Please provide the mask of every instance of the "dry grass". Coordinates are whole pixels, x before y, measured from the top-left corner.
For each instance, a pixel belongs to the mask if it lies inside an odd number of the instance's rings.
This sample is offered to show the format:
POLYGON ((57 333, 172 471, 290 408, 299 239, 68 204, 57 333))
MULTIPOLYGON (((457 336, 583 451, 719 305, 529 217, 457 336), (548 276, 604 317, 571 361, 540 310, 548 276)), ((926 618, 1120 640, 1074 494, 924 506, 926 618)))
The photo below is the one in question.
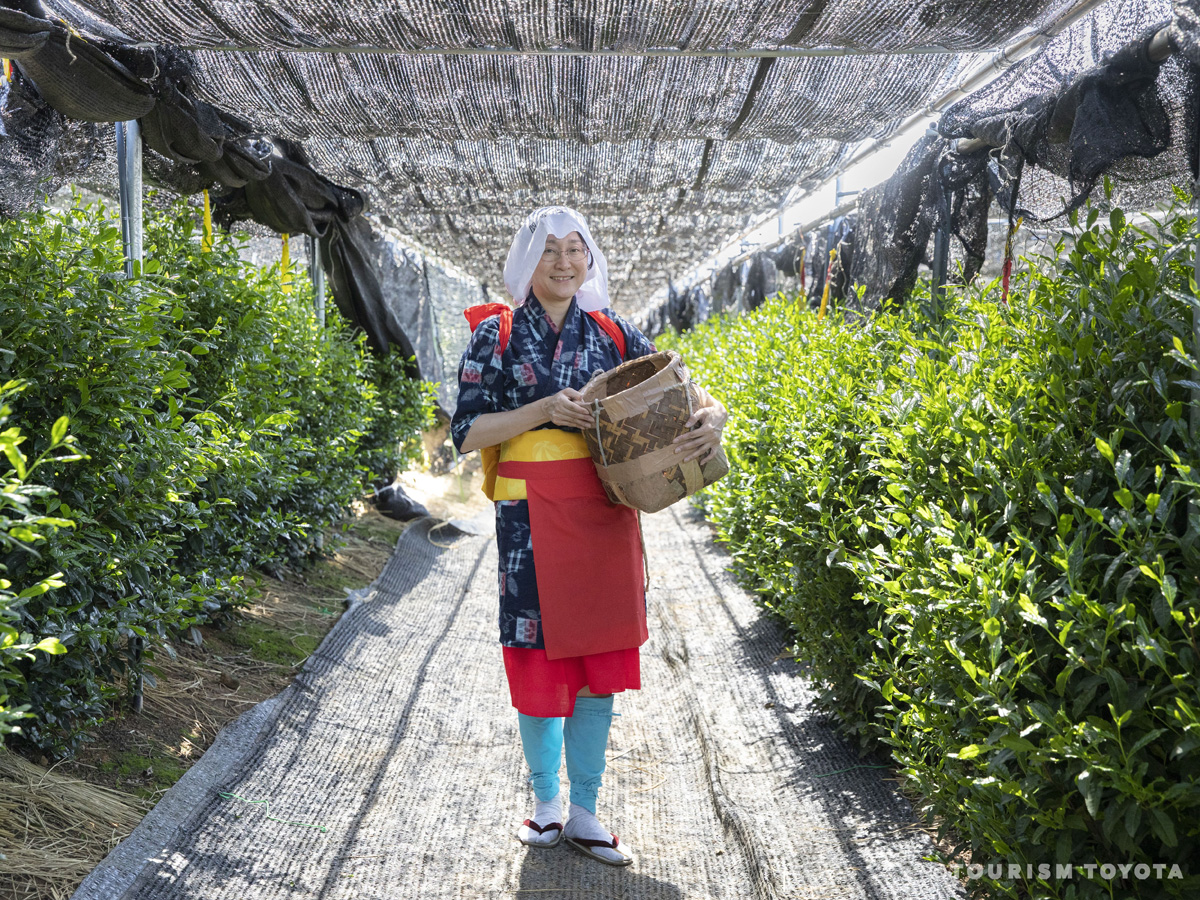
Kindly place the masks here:
MULTIPOLYGON (((184 642, 154 646, 142 715, 120 714, 96 732, 79 755, 48 770, 0 748, 0 897, 13 900, 57 900, 69 897, 94 866, 135 827, 156 801, 209 747, 220 729, 243 712, 283 689, 342 613, 347 591, 366 586, 378 576, 407 524, 388 519, 366 505, 358 505, 346 531, 326 536, 332 555, 304 573, 260 577, 254 599, 232 625, 199 627, 200 645, 184 642)), ((490 506, 479 491, 480 475, 408 473, 401 477, 406 490, 439 518, 468 518, 490 506)))
POLYGON ((13 900, 66 900, 91 869, 134 828, 152 804, 136 797, 40 767, 11 752, 0 750, 0 855, 0 894, 13 900))

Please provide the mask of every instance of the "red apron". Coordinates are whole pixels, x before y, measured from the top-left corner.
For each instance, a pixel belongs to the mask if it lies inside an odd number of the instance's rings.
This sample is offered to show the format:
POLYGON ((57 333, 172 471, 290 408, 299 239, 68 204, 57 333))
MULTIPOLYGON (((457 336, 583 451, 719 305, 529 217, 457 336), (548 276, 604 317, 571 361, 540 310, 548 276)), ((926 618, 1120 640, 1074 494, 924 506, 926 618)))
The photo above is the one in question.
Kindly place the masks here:
POLYGON ((609 502, 590 458, 535 462, 501 461, 498 470, 500 477, 525 480, 530 519, 534 560, 546 654, 549 660, 640 647, 648 638, 645 603, 643 559, 636 510, 609 502))

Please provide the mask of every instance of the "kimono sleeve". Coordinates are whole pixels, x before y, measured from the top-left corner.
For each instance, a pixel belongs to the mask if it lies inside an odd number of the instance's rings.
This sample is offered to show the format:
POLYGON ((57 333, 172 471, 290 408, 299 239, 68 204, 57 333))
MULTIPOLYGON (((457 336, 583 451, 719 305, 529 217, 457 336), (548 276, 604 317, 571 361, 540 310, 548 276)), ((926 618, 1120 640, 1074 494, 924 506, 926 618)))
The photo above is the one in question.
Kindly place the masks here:
POLYGON ((622 317, 610 313, 610 317, 614 319, 626 337, 626 350, 625 359, 633 359, 655 353, 656 349, 652 342, 637 328, 622 317))
POLYGON ((451 421, 451 435, 456 448, 461 453, 462 444, 475 420, 482 414, 502 411, 504 376, 501 351, 499 344, 499 317, 491 317, 478 325, 461 359, 458 370, 459 388, 457 405, 451 421))

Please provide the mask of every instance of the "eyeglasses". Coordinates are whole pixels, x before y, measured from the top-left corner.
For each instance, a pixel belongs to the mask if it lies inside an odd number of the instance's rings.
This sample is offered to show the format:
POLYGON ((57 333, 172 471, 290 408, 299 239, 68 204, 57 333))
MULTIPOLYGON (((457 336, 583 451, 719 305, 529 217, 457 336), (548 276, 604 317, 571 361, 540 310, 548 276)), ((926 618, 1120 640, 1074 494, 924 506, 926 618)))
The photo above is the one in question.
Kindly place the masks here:
POLYGON ((543 260, 556 262, 565 255, 566 259, 570 262, 575 263, 581 261, 586 258, 587 253, 586 249, 578 247, 574 247, 564 250, 546 248, 542 255, 543 260))

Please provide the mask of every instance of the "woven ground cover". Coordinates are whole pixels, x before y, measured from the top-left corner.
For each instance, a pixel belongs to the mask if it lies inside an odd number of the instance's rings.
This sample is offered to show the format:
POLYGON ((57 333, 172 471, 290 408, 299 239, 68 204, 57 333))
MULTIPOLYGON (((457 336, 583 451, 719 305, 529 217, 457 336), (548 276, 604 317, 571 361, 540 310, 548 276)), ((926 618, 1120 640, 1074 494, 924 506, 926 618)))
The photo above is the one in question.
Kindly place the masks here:
POLYGON ((495 541, 490 536, 462 536, 424 520, 408 529, 369 597, 346 614, 262 722, 247 749, 204 784, 181 785, 198 799, 156 839, 123 882, 107 860, 75 898, 206 898, 552 898, 950 898, 958 887, 942 867, 920 860, 932 848, 881 769, 849 767, 868 765, 814 712, 809 684, 791 661, 777 658, 785 645, 782 632, 725 573, 726 556, 714 547, 699 515, 682 504, 644 519, 651 574, 650 641, 643 649, 643 690, 619 697, 599 815, 638 852, 636 865, 623 871, 604 867, 561 846, 549 851, 526 850, 512 835, 532 804, 495 638, 495 541), (271 802, 271 816, 324 829, 269 819, 263 807, 221 797, 219 791, 271 802))

